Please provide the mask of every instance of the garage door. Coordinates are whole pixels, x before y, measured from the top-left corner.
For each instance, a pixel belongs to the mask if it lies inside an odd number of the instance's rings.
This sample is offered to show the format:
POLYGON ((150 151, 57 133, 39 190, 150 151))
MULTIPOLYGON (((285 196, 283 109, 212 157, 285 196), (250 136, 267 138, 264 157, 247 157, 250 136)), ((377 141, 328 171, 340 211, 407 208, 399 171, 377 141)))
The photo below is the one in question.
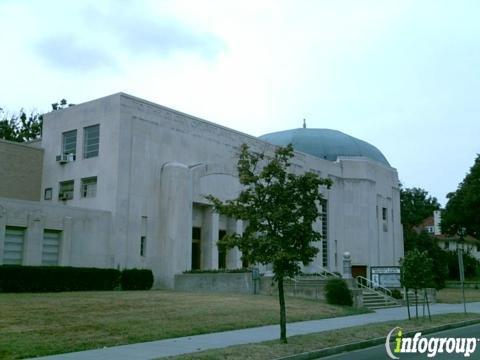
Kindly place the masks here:
POLYGON ((23 260, 24 241, 25 235, 25 228, 6 227, 5 240, 4 244, 3 263, 6 264, 12 264, 21 265, 23 260))

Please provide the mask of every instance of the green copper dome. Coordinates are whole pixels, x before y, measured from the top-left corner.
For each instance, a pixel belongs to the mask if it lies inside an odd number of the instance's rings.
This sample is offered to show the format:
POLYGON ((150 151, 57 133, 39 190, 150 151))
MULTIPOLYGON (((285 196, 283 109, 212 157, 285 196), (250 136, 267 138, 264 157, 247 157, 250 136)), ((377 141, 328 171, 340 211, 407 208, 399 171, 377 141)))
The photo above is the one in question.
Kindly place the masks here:
POLYGON ((289 130, 271 133, 260 136, 260 139, 279 146, 285 146, 291 143, 296 150, 324 159, 332 161, 336 161, 338 156, 343 156, 354 157, 359 156, 368 158, 381 163, 385 165, 390 166, 387 160, 381 152, 374 146, 364 141, 348 135, 336 130, 324 129, 300 128, 289 130))

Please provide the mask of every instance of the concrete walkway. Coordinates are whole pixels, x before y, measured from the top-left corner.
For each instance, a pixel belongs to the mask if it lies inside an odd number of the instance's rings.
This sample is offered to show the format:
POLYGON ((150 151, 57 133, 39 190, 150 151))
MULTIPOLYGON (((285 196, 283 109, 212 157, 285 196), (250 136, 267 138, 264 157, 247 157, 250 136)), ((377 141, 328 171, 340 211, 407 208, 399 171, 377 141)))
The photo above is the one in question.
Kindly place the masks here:
MULTIPOLYGON (((279 338, 279 325, 267 326, 185 337, 112 347, 38 358, 44 360, 146 360, 182 354, 243 344, 262 342, 279 338)), ((306 334, 374 323, 395 320, 402 320, 407 318, 407 307, 378 310, 374 313, 364 314, 326 319, 292 323, 287 325, 287 336, 306 334)), ((458 313, 463 312, 463 304, 434 304, 430 306, 432 314, 458 313)), ((467 312, 480 313, 480 302, 467 304, 467 312)), ((421 305, 418 312, 422 311, 421 305)), ((414 314, 414 307, 411 312, 414 314)))

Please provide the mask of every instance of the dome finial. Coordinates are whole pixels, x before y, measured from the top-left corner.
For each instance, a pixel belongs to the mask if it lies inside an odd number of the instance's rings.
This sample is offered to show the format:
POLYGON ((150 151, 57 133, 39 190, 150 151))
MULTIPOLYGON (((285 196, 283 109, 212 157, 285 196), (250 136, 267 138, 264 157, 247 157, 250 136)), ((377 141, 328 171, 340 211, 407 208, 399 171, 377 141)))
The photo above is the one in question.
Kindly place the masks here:
POLYGON ((304 117, 303 122, 303 128, 306 128, 306 120, 304 117))

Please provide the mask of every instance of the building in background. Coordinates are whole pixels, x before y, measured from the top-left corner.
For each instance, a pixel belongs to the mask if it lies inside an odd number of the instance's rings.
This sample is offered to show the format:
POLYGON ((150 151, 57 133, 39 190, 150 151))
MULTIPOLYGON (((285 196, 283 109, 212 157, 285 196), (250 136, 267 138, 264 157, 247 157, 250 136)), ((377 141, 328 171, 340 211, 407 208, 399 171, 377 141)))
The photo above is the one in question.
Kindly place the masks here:
MULTIPOLYGON (((432 235, 437 242, 440 248, 444 250, 455 251, 458 249, 458 245, 460 240, 460 236, 456 235, 452 236, 441 233, 441 210, 435 210, 433 215, 425 219, 420 225, 417 229, 417 231, 424 231, 432 235)), ((462 240, 464 243, 464 250, 478 260, 480 260, 480 241, 477 239, 467 234, 462 240)))
POLYGON ((24 165, 42 170, 30 173, 26 198, 4 181, 15 182, 16 172, 23 170, 13 166, 17 144, 0 143, 2 160, 0 193, 0 264, 93 266, 111 268, 151 268, 154 273, 156 286, 174 287, 174 275, 192 269, 241 268, 243 264, 239 250, 220 251, 215 243, 226 233, 242 233, 244 224, 240 221, 216 214, 204 196, 211 194, 223 200, 234 198, 240 190, 236 170, 239 148, 244 142, 254 151, 272 154, 276 146, 292 143, 296 151, 291 170, 299 174, 309 170, 334 181, 330 190, 323 189, 322 217, 315 226, 325 237, 316 245, 320 250, 315 260, 304 268, 304 272, 342 272, 342 254, 347 251, 351 254, 353 275, 367 276, 371 266, 396 266, 403 255, 403 237, 401 224, 398 174, 376 147, 335 130, 302 128, 254 137, 123 93, 119 93, 44 115, 41 147, 28 149, 32 154, 24 165))

